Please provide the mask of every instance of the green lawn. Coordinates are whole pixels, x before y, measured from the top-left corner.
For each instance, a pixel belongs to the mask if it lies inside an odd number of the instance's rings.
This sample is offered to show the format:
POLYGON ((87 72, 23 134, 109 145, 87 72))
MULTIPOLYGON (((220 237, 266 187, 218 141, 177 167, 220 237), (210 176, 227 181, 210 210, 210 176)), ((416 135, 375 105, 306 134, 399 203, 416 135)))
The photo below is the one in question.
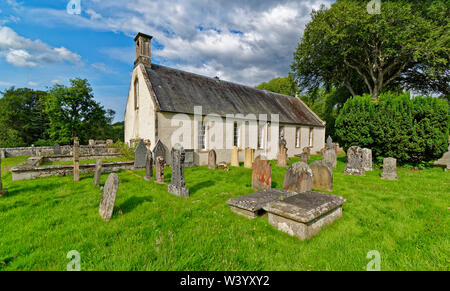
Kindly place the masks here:
MULTIPOLYGON (((42 162, 41 164, 42 166, 53 165, 69 165, 73 164, 73 161, 66 161, 62 162, 42 162)), ((103 163, 114 162, 129 161, 129 159, 125 158, 121 157, 123 158, 114 158, 102 159, 102 161, 103 163)), ((82 164, 95 164, 97 160, 80 160, 79 163, 82 164)))
MULTIPOLYGON (((377 250, 381 255, 381 270, 450 270, 449 222, 450 192, 450 173, 438 167, 418 172, 399 168, 399 181, 380 180, 380 170, 369 171, 366 177, 343 176, 345 157, 341 157, 334 178, 334 193, 347 199, 342 218, 324 229, 316 236, 305 242, 278 231, 267 223, 267 217, 250 220, 231 212, 225 202, 230 198, 254 192, 251 188, 251 169, 233 168, 228 172, 199 167, 186 169, 187 186, 192 194, 190 198, 180 198, 167 193, 167 186, 143 181, 144 171, 124 171, 119 174, 120 185, 113 217, 110 222, 104 222, 97 213, 102 190, 93 186, 93 175, 82 175, 79 183, 72 182, 72 177, 54 177, 28 181, 12 182, 10 173, 3 169, 3 182, 10 195, 0 198, 0 270, 65 270, 69 260, 65 257, 70 250, 81 252, 81 270, 365 270, 369 260, 365 257, 370 250, 377 250)), ((282 188, 285 169, 273 165, 273 188, 282 188)), ((27 158, 9 158, 3 161, 3 167, 12 167, 27 158)), ((170 167, 166 171, 166 182, 170 182, 170 167)), ((104 173, 102 183, 108 177, 104 173)))

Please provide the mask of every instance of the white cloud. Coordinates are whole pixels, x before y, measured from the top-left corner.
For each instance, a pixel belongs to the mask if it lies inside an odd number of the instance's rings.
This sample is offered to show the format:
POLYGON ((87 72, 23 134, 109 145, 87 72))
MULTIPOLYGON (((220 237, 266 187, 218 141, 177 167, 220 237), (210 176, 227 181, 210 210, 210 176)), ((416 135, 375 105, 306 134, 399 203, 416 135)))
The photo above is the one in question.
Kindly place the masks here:
POLYGON ((15 66, 22 67, 34 67, 40 65, 68 61, 74 63, 79 63, 81 59, 79 55, 70 51, 64 47, 55 48, 48 45, 39 40, 31 40, 18 35, 15 31, 8 27, 4 26, 0 26, 0 57, 4 56, 7 62, 15 66))
POLYGON ((39 84, 39 83, 31 81, 27 82, 27 85, 33 87, 40 85, 39 84))
POLYGON ((14 86, 14 84, 9 82, 1 81, 0 82, 0 86, 9 87, 14 86))

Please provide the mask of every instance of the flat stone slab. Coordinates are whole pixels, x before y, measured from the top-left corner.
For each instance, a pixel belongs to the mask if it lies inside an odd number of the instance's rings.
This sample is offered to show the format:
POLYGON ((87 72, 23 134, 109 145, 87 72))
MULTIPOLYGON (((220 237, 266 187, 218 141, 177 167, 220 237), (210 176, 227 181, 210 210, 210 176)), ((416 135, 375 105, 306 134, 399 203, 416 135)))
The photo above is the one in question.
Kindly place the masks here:
POLYGON ((278 229, 291 235, 296 236, 302 240, 306 240, 319 232, 322 227, 331 223, 342 216, 342 205, 347 201, 339 196, 331 195, 323 193, 310 191, 310 192, 301 193, 281 200, 269 202, 263 209, 269 213, 269 223, 278 229))
POLYGON ((253 193, 239 197, 230 199, 226 202, 230 207, 232 211, 245 216, 249 218, 254 218, 261 215, 265 213, 263 207, 268 203, 273 201, 280 200, 280 197, 286 198, 298 194, 292 192, 276 189, 267 189, 254 193, 253 193))

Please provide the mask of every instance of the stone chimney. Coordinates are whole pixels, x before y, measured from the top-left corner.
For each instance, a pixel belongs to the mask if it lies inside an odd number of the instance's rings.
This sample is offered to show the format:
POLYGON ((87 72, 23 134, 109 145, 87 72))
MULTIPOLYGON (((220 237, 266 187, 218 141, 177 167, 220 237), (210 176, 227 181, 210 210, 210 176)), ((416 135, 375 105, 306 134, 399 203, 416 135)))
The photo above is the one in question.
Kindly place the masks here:
POLYGON ((136 59, 134 63, 135 66, 140 63, 141 63, 145 66, 151 66, 151 42, 152 36, 144 34, 140 32, 139 32, 134 39, 136 44, 136 59))

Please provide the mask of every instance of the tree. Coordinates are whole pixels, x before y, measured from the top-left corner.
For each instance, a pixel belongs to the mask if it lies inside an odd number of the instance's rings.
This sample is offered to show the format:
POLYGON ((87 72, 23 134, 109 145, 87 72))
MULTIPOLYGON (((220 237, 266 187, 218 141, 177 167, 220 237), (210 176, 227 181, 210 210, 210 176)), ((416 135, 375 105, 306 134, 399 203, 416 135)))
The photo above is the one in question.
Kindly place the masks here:
POLYGON ((428 1, 410 1, 402 0, 394 1, 382 0, 381 14, 369 14, 367 10, 367 1, 343 0, 335 2, 329 9, 322 8, 312 13, 312 21, 306 25, 304 34, 294 55, 292 70, 299 87, 311 91, 321 87, 345 87, 353 96, 368 92, 375 100, 382 91, 397 89, 411 89, 427 93, 449 94, 449 27, 449 12, 450 6, 448 0, 428 1))
POLYGON ((255 88, 273 92, 290 96, 295 96, 297 91, 297 87, 294 81, 291 77, 287 76, 289 77, 278 77, 271 80, 267 82, 264 82, 255 87, 255 88))
POLYGON ((52 140, 59 143, 68 144, 72 142, 75 136, 79 137, 81 143, 86 143, 90 139, 100 139, 105 138, 114 115, 114 111, 110 110, 106 111, 100 104, 95 101, 90 84, 86 79, 77 79, 70 80, 72 86, 68 87, 59 84, 55 85, 49 90, 49 94, 45 104, 45 112, 48 116, 50 121, 49 135, 52 140))

